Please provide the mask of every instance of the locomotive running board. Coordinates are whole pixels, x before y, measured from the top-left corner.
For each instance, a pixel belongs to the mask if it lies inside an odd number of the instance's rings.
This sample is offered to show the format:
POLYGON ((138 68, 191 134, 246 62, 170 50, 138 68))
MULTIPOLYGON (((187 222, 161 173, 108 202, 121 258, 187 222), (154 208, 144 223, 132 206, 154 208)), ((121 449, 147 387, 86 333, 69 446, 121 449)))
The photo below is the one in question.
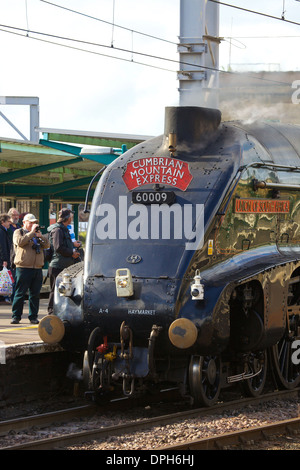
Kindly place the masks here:
POLYGON ((244 372, 244 373, 239 374, 227 377, 227 383, 232 383, 237 382, 243 380, 247 380, 252 378, 261 373, 262 369, 262 366, 259 371, 255 373, 248 373, 248 374, 244 372))

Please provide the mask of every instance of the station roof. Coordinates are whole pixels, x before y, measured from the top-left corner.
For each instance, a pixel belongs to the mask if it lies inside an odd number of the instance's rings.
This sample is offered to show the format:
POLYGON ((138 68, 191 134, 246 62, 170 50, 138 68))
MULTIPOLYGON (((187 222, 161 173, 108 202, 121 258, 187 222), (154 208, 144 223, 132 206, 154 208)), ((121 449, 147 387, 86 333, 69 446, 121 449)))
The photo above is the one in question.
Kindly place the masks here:
POLYGON ((0 137, 0 197, 20 199, 41 199, 45 196, 49 196, 52 201, 83 202, 85 198, 86 190, 92 178, 103 166, 108 164, 117 158, 127 149, 151 137, 122 134, 113 134, 40 128, 35 131, 42 133, 43 137, 38 143, 21 140, 14 140, 0 137))

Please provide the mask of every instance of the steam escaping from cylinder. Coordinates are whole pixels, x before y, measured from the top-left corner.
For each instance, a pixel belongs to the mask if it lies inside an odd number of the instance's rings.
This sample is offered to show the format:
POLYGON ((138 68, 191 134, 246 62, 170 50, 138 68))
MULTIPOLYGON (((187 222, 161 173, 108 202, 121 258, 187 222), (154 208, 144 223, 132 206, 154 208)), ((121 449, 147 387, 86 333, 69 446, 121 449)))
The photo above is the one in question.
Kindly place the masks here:
POLYGON ((77 367, 75 363, 71 363, 68 368, 66 376, 70 379, 76 381, 82 381, 83 379, 82 370, 77 367))

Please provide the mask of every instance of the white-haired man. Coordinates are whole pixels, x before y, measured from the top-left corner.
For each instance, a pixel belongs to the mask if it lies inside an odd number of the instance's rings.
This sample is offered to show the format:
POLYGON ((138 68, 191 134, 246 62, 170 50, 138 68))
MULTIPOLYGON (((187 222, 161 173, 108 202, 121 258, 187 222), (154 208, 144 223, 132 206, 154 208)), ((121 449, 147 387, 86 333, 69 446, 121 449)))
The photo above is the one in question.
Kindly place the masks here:
POLYGON ((40 292, 43 279, 42 268, 44 264, 44 249, 49 248, 50 244, 48 238, 41 233, 37 218, 32 214, 26 214, 23 220, 23 227, 14 231, 13 240, 15 251, 15 256, 14 263, 16 267, 16 288, 12 308, 12 324, 18 324, 22 316, 25 297, 28 290, 29 315, 28 317, 31 323, 38 324, 38 316, 40 292))

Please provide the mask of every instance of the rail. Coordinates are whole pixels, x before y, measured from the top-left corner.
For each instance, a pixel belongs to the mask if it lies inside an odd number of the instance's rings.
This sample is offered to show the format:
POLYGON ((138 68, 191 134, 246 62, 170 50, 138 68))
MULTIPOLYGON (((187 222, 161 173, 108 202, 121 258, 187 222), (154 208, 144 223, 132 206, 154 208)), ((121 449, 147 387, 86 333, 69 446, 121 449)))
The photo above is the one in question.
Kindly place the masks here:
MULTIPOLYGON (((128 421, 120 425, 108 426, 91 430, 74 432, 67 434, 61 434, 48 438, 30 441, 6 447, 1 447, 0 450, 47 450, 67 447, 71 445, 81 444, 90 440, 105 439, 108 437, 118 436, 148 429, 154 426, 172 424, 178 422, 179 420, 202 416, 207 416, 213 414, 218 414, 224 410, 235 409, 276 399, 286 399, 298 396, 299 389, 291 391, 287 390, 278 392, 268 393, 255 398, 245 398, 238 400, 234 400, 219 404, 210 408, 200 408, 162 415, 153 418, 134 421, 128 421)), ((179 446, 173 446, 163 447, 163 450, 176 448, 181 449, 191 449, 190 446, 203 445, 213 445, 218 449, 218 445, 222 446, 227 444, 212 444, 213 441, 204 444, 203 438, 200 443, 197 441, 180 444, 179 446)), ((53 422, 58 418, 52 417, 50 412, 48 415, 49 423, 53 422)), ((32 417, 28 427, 34 426, 34 418, 39 419, 39 416, 32 417)), ((300 418, 298 423, 295 422, 294 427, 300 427, 300 418)), ((216 438, 219 442, 222 437, 222 435, 216 438)), ((6 426, 9 426, 9 422, 6 422, 6 426)), ((92 411, 87 409, 87 412, 92 411)), ((0 434, 2 433, 0 427, 0 434)))

